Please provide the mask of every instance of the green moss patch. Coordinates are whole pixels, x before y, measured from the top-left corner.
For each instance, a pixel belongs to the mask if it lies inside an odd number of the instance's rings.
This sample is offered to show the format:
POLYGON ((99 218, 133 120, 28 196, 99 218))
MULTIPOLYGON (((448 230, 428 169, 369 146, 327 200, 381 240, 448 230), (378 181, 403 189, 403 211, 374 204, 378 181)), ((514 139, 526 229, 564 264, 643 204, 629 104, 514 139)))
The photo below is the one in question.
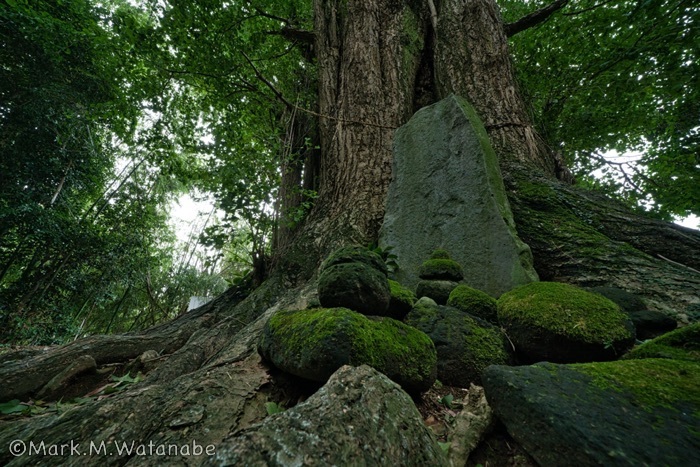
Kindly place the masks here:
POLYGON ((335 251, 325 259, 320 268, 321 272, 334 265, 350 263, 362 263, 379 271, 386 275, 388 272, 386 264, 380 255, 364 247, 356 246, 346 246, 335 251))
POLYGON ((606 343, 621 339, 629 339, 631 335, 628 325, 628 318, 615 303, 601 296, 567 284, 550 282, 535 282, 515 289, 502 295, 498 301, 498 319, 503 322, 517 322, 576 338, 584 342, 595 343, 606 343))
POLYGON ((436 351, 429 337, 416 329, 390 318, 369 318, 345 308, 322 308, 300 311, 281 311, 275 314, 265 326, 259 348, 260 354, 282 370, 307 379, 324 382, 340 367, 347 364, 357 366, 364 364, 370 365, 401 385, 409 392, 418 392, 428 389, 434 381, 436 372, 436 351))
POLYGON ((438 356, 438 377, 442 383, 468 388, 470 383, 481 384, 481 374, 489 365, 507 365, 514 361, 507 341, 501 330, 481 320, 454 308, 431 304, 421 299, 406 317, 406 323, 428 334, 435 344, 438 356))
POLYGON ((429 259, 422 264, 419 269, 419 277, 423 279, 460 281, 464 276, 463 268, 456 261, 449 259, 429 259))
POLYGON ((651 411, 654 407, 664 407, 674 409, 681 407, 693 406, 696 416, 700 416, 700 363, 687 361, 663 359, 645 359, 641 360, 620 361, 600 363, 570 365, 570 367, 593 378, 593 384, 602 389, 611 389, 621 392, 631 393, 647 411, 651 411))
POLYGON ((624 357, 627 359, 663 358, 692 361, 700 363, 700 322, 692 325, 677 329, 645 343, 635 348, 624 357))
POLYGON ((451 259, 451 258, 448 252, 444 249, 435 249, 431 254, 430 259, 451 259))
POLYGON ((393 318, 398 319, 402 319, 412 308, 416 300, 415 294, 409 289, 403 286, 395 280, 389 280, 389 284, 391 296, 389 307, 388 315, 393 318))
POLYGON ((451 292, 447 302, 447 305, 458 309, 493 323, 497 323, 497 303, 495 299, 489 295, 481 291, 465 285, 460 285, 451 292))

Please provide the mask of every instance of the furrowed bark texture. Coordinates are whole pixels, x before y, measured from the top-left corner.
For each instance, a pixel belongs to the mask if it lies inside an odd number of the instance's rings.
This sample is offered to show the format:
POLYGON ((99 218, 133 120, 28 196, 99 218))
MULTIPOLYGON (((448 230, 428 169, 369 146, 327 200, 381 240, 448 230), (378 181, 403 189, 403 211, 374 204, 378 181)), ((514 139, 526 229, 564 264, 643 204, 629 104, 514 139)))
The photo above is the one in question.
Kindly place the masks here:
POLYGON ((387 0, 373 0, 358 2, 335 1, 315 1, 318 65, 322 85, 319 91, 320 131, 322 155, 320 189, 317 211, 323 214, 324 223, 357 233, 360 238, 375 235, 384 215, 384 199, 391 176, 392 144, 393 130, 409 118, 412 110, 413 86, 422 44, 422 34, 414 30, 421 27, 415 15, 405 3, 387 0), (405 24, 414 25, 406 31, 405 24), (414 53, 406 53, 413 48, 414 53))
POLYGON ((555 171, 555 164, 541 140, 536 134, 518 90, 503 23, 498 7, 493 0, 443 0, 440 5, 435 44, 435 73, 438 95, 442 98, 451 93, 463 96, 474 105, 488 132, 495 150, 501 160, 516 160, 540 168, 545 173, 553 175, 555 171))

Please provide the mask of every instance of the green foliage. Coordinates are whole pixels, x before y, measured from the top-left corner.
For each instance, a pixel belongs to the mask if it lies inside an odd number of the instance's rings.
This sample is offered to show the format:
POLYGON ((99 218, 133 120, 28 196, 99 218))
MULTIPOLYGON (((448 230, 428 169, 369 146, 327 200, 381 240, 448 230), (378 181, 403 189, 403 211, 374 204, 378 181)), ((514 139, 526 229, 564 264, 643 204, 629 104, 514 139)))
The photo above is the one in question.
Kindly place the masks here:
POLYGON ((381 247, 375 243, 372 243, 367 246, 367 249, 375 253, 381 257, 385 264, 389 273, 393 273, 399 271, 398 256, 392 252, 394 247, 390 245, 384 248, 381 247))
POLYGON ((120 1, 99 4, 85 0, 69 2, 19 1, 0 6, 0 37, 5 45, 0 50, 0 103, 0 218, 0 338, 5 341, 42 344, 59 343, 83 333, 135 329, 174 316, 195 288, 213 288, 196 279, 188 265, 178 265, 173 250, 174 237, 167 224, 169 201, 195 180, 194 141, 202 135, 196 126, 195 103, 173 85, 167 88, 145 59, 154 18, 120 1), (191 119, 178 118, 187 109, 191 119))
POLYGON ((8 414, 19 413, 24 412, 27 408, 27 406, 16 399, 6 402, 0 404, 0 414, 6 415, 8 414))
MULTIPOLYGON (((582 183, 615 195, 633 206, 642 205, 662 216, 700 214, 700 59, 697 38, 700 32, 700 7, 694 2, 674 0, 645 1, 629 0, 600 1, 574 0, 543 24, 515 35, 510 41, 521 85, 530 102, 538 130, 553 148, 562 153, 582 183), (620 154, 635 153, 636 165, 609 163, 601 156, 612 149, 620 154), (595 171, 603 177, 597 178, 590 175, 595 171)), ((500 2, 507 21, 512 21, 551 2, 543 0, 526 2, 506 0, 500 2)))
POLYGON ((446 406, 448 408, 452 408, 452 403, 454 399, 454 397, 452 394, 448 394, 440 398, 439 402, 446 406))
POLYGON ((268 402, 264 404, 268 415, 273 415, 284 412, 285 410, 284 406, 280 404, 278 404, 274 402, 268 402))

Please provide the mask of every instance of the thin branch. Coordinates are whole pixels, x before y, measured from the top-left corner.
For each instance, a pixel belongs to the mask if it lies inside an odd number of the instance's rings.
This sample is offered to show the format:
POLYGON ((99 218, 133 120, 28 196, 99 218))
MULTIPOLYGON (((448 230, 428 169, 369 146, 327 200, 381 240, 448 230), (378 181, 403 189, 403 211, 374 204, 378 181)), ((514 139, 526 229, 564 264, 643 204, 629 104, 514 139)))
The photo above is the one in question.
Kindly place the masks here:
POLYGON ((307 44, 313 44, 315 40, 315 33, 312 31, 301 29, 285 26, 281 30, 277 31, 269 31, 265 34, 272 35, 278 35, 288 40, 295 42, 299 42, 307 44))
POLYGON ((275 87, 270 81, 265 78, 245 52, 241 52, 244 57, 250 66, 252 67, 257 78, 264 83, 287 108, 291 110, 295 109, 313 116, 321 118, 326 118, 345 123, 351 123, 387 129, 396 129, 396 127, 373 123, 354 120, 342 119, 328 115, 324 115, 296 105, 287 100, 275 87))
POLYGON ((438 15, 435 4, 433 0, 428 0, 428 5, 430 10, 431 16, 431 21, 433 28, 434 31, 437 32, 437 25, 438 15))
POLYGON ((563 13, 564 16, 573 16, 588 12, 612 2, 616 0, 606 0, 587 8, 566 13, 563 13))
POLYGON ((291 24, 291 23, 289 19, 270 14, 258 7, 254 7, 255 10, 260 16, 275 20, 283 23, 288 26, 291 24))
POLYGON ((248 56, 245 52, 241 52, 243 56, 252 68, 257 78, 265 84, 275 95, 278 99, 284 103, 287 108, 292 109, 295 107, 294 104, 290 103, 275 87, 272 83, 265 78, 257 68, 253 62, 248 56))
POLYGON ((527 15, 512 23, 505 24, 506 37, 511 37, 518 33, 533 27, 542 23, 549 19, 552 14, 566 6, 569 0, 555 0, 555 1, 546 6, 527 15))
POLYGON ((657 254, 658 257, 672 264, 686 268, 694 272, 699 273, 700 273, 700 271, 691 267, 675 261, 669 259, 665 257, 660 254, 657 254))

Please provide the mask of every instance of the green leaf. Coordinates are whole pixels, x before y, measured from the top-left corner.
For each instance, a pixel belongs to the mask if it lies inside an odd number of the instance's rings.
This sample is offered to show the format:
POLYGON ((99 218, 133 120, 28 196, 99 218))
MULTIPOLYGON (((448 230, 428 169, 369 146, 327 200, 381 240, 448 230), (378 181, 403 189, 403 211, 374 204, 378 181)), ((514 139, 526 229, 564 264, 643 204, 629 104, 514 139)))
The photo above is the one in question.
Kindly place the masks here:
POLYGON ((449 408, 452 408, 452 403, 455 397, 451 394, 447 394, 441 398, 439 402, 449 408))
POLYGON ((268 415, 272 415, 283 412, 285 409, 283 406, 274 402, 268 402, 264 404, 268 415))
POLYGON ((9 414, 25 412, 29 409, 29 406, 20 402, 19 400, 15 399, 4 403, 0 403, 0 414, 9 414))

